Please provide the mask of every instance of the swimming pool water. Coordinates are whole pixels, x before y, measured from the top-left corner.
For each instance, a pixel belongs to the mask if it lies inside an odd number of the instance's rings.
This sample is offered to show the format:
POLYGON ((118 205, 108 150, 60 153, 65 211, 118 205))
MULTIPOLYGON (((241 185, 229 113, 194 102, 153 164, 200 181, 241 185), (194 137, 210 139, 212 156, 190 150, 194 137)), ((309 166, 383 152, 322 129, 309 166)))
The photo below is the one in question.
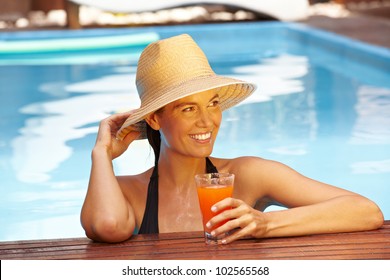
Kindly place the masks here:
MULTIPOLYGON (((283 162, 310 177, 360 193, 375 201, 382 209, 387 220, 390 216, 390 50, 370 46, 300 25, 280 23, 251 23, 247 24, 224 24, 127 29, 106 29, 79 31, 4 33, 0 35, 0 40, 30 40, 36 38, 95 36, 152 32, 162 38, 183 33, 190 33, 206 53, 215 72, 257 83, 259 87, 256 93, 242 104, 224 113, 224 121, 213 154, 218 157, 233 157, 243 155, 254 155, 283 162)), ((140 106, 134 83, 137 59, 143 46, 84 51, 12 54, 0 54, 0 241, 84 236, 79 220, 80 209, 86 192, 90 166, 90 152, 94 144, 99 121, 110 113, 140 106)), ((145 170, 153 161, 153 154, 145 141, 136 141, 122 157, 113 161, 117 174, 132 174, 145 170)))

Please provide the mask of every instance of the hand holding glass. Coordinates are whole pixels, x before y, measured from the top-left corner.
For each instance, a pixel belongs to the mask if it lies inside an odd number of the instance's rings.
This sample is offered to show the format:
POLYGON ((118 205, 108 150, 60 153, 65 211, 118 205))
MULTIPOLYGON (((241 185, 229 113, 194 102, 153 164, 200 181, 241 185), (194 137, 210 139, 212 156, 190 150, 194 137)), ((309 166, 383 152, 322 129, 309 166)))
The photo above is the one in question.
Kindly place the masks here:
POLYGON ((212 236, 211 233, 212 230, 221 226, 228 221, 227 220, 215 225, 210 229, 206 227, 206 223, 212 218, 223 211, 215 212, 211 212, 211 207, 216 203, 228 197, 232 197, 234 180, 234 174, 224 173, 209 173, 207 174, 199 174, 195 176, 195 179, 200 207, 202 213, 203 223, 205 235, 205 240, 206 244, 219 244, 222 240, 228 233, 222 235, 216 236, 212 236))

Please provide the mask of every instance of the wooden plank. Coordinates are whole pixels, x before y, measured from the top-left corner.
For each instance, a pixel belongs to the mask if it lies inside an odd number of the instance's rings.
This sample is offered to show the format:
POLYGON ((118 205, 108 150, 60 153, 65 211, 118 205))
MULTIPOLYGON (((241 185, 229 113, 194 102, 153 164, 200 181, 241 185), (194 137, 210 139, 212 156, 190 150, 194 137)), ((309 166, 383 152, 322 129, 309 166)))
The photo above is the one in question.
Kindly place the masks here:
POLYGON ((390 259, 390 246, 383 247, 383 243, 372 246, 364 245, 360 247, 340 245, 336 246, 314 246, 300 250, 297 246, 293 251, 291 247, 285 248, 281 247, 279 248, 261 247, 250 250, 244 249, 238 249, 227 246, 219 247, 206 247, 199 249, 199 247, 186 248, 181 248, 182 251, 176 249, 172 250, 168 249, 162 250, 148 250, 133 252, 131 247, 127 250, 114 250, 94 252, 83 250, 75 250, 55 252, 49 252, 45 254, 38 253, 36 256, 32 253, 4 256, 4 259, 310 259, 314 258, 335 259, 390 259))
POLYGON ((35 240, 4 242, 0 242, 0 259, 390 259, 390 221, 386 221, 384 226, 379 230, 361 232, 313 235, 309 236, 259 239, 249 239, 239 240, 227 245, 219 246, 205 245, 202 232, 169 233, 165 234, 137 235, 125 242, 112 244, 93 242, 86 238, 81 238, 50 240, 35 240))
MULTIPOLYGON (((199 252, 203 248, 207 253, 210 247, 203 244, 203 237, 195 239, 173 240, 169 239, 160 241, 152 240, 149 242, 134 242, 131 240, 124 243, 113 244, 95 243, 89 242, 85 244, 72 245, 66 244, 59 244, 55 246, 45 246, 25 247, 10 248, 2 250, 3 256, 10 256, 18 257, 26 255, 32 257, 41 255, 45 258, 53 255, 58 257, 71 253, 81 254, 86 251, 88 251, 87 257, 97 257, 101 256, 106 257, 112 255, 116 256, 130 253, 135 256, 139 254, 152 254, 171 253, 178 254, 183 251, 183 247, 187 251, 193 252, 194 249, 199 252)), ((378 236, 371 238, 362 237, 353 239, 344 237, 344 241, 340 238, 329 240, 329 236, 324 236, 320 239, 316 239, 312 241, 305 237, 300 238, 266 239, 260 240, 238 241, 227 246, 222 246, 223 249, 229 246, 230 250, 234 251, 237 243, 241 251, 246 250, 253 250, 253 244, 260 244, 259 248, 263 251, 266 247, 274 250, 277 248, 289 248, 295 251, 305 249, 306 252, 312 247, 318 247, 316 250, 321 247, 329 248, 338 244, 343 246, 362 247, 370 246, 375 247, 375 244, 379 244, 380 249, 389 240, 389 236, 378 236)))

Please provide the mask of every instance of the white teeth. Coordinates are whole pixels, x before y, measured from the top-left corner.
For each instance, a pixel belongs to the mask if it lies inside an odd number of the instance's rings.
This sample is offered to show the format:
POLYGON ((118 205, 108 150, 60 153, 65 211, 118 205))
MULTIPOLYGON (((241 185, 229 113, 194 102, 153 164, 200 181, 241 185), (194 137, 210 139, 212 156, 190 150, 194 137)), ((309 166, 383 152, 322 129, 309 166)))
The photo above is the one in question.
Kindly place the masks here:
POLYGON ((209 133, 201 134, 191 135, 191 139, 192 138, 196 140, 205 140, 210 138, 211 136, 211 132, 207 132, 209 133))

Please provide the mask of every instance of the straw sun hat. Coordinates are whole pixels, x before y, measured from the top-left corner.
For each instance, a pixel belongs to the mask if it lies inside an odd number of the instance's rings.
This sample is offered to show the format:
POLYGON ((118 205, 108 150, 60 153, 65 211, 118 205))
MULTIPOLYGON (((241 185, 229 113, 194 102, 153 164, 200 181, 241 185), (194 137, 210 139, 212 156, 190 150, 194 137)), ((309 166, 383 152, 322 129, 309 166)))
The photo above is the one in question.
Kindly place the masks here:
POLYGON ((150 114, 170 103, 184 97, 211 89, 215 89, 219 96, 221 109, 224 110, 229 108, 240 102, 250 95, 257 87, 253 84, 232 78, 216 75, 210 66, 205 54, 189 35, 183 34, 154 42, 147 46, 142 53, 139 60, 137 69, 136 82, 137 89, 141 100, 141 107, 133 111, 131 115, 127 118, 117 134, 117 138, 121 140, 132 130, 137 130, 142 132, 138 139, 146 139, 146 124, 143 120, 150 114))

